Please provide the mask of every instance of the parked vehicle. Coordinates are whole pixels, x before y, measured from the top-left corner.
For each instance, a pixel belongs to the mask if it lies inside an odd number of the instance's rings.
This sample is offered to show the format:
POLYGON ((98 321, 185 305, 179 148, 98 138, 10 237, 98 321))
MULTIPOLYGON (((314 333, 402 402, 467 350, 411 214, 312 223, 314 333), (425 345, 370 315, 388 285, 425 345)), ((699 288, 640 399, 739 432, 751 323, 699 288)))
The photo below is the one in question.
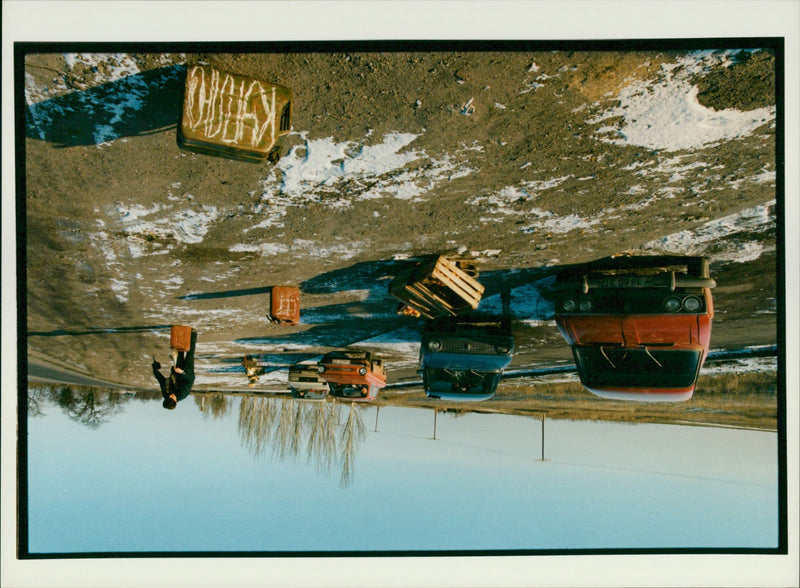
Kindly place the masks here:
POLYGON ((325 399, 328 395, 330 387, 328 383, 319 373, 318 364, 297 364, 290 366, 289 370, 288 381, 289 387, 292 397, 301 399, 314 400, 325 399))
POLYGON ((386 375, 382 360, 374 358, 371 352, 361 351, 340 350, 327 353, 318 363, 318 372, 330 387, 330 395, 352 401, 371 402, 377 397, 379 390, 386 386, 386 375))
POLYGON ((715 284, 709 273, 709 262, 705 257, 667 256, 616 256, 569 268, 558 273, 556 281, 557 293, 555 320, 562 335, 571 347, 581 381, 588 390, 602 398, 643 401, 681 401, 690 399, 695 389, 700 369, 708 355, 714 310, 711 291, 715 284))
POLYGON ((242 364, 250 386, 255 386, 258 381, 259 377, 265 373, 265 369, 257 358, 249 357, 245 354, 242 359, 242 364))
POLYGON ((511 333, 510 322, 506 320, 492 320, 482 321, 444 318, 429 322, 424 329, 421 342, 419 365, 427 397, 449 400, 474 401, 486 400, 494 396, 503 371, 511 361, 514 347, 514 339, 511 333))
POLYGON ((218 155, 242 161, 263 162, 268 159, 277 160, 277 140, 291 131, 292 101, 292 91, 287 87, 220 70, 207 65, 195 65, 188 68, 184 92, 182 117, 178 132, 178 142, 181 147, 204 154, 218 155))

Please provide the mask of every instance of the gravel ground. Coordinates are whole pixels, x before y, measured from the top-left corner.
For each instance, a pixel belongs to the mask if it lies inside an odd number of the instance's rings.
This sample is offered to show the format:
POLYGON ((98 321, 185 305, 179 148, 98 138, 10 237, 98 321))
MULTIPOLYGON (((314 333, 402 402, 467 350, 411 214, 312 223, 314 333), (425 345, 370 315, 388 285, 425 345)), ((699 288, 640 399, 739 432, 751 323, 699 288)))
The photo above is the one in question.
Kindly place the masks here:
POLYGON ((777 343, 775 57, 770 51, 696 51, 425 51, 120 54, 25 54, 25 192, 27 275, 27 343, 29 351, 89 375, 135 387, 154 388, 150 355, 167 356, 169 324, 192 324, 199 332, 196 389, 233 389, 247 383, 239 362, 243 354, 256 355, 273 371, 262 386, 280 385, 287 365, 348 344, 373 349, 386 358, 390 382, 414 373, 421 322, 398 316, 385 288, 399 266, 416 255, 448 252, 475 259, 485 288, 484 308, 494 308, 501 289, 511 288, 517 351, 512 367, 568 360, 571 354, 552 323, 552 309, 540 295, 551 273, 561 265, 588 261, 623 251, 709 255, 716 280, 713 350, 777 343), (277 163, 253 164, 190 153, 175 142, 186 64, 201 63, 291 87, 294 93, 293 131, 285 137, 277 163), (266 321, 269 286, 294 283, 302 289, 302 325, 284 328, 266 321))

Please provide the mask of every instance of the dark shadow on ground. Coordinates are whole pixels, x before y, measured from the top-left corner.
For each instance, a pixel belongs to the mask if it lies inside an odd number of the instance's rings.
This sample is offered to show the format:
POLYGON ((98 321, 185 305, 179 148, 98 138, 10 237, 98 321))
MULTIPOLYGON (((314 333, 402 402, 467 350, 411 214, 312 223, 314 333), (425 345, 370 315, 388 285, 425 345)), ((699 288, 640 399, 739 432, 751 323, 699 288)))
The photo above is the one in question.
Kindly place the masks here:
POLYGON ((51 337, 58 336, 73 336, 118 334, 137 333, 143 333, 160 330, 170 330, 172 325, 150 325, 148 326, 114 327, 101 327, 91 328, 80 331, 69 331, 61 329, 50 331, 30 331, 27 333, 28 337, 37 336, 51 337))
MULTIPOLYGON (((420 260, 423 256, 402 260, 382 260, 357 263, 348 267, 321 274, 303 282, 300 286, 301 291, 314 294, 334 293, 351 290, 383 288, 388 294, 388 285, 401 269, 420 260)), ((484 296, 489 296, 500 293, 505 289, 511 289, 534 282, 555 273, 561 266, 539 267, 481 272, 478 264, 478 281, 485 287, 484 296)))
MULTIPOLYGON (((366 300, 360 302, 303 309, 300 321, 307 324, 318 324, 340 322, 342 328, 348 328, 348 318, 361 319, 370 314, 376 319, 388 321, 394 318, 399 302, 388 293, 389 284, 401 269, 426 257, 434 257, 436 253, 404 260, 382 260, 357 263, 348 267, 321 274, 300 284, 301 291, 314 294, 327 294, 358 290, 368 290, 369 294, 366 300)), ((549 301, 553 295, 548 291, 546 279, 556 273, 562 266, 539 267, 481 272, 478 265, 478 280, 485 288, 482 298, 482 304, 474 311, 463 312, 460 316, 478 318, 486 314, 506 314, 512 318, 545 320, 549 318, 549 301), (542 304, 535 304, 538 299, 542 304)), ((409 324, 407 320, 398 324, 405 327, 409 324)))
MULTIPOLYGON (((296 351, 281 352, 248 353, 247 358, 257 360, 264 368, 276 368, 287 367, 312 358, 322 354, 309 354, 308 352, 296 351)), ((212 359, 221 364, 231 366, 230 370, 227 367, 225 371, 245 371, 242 362, 242 356, 232 356, 220 357, 209 354, 198 354, 197 358, 212 359), (233 366, 237 366, 238 370, 234 370, 233 366)))
POLYGON ((224 298, 262 294, 270 294, 273 286, 266 286, 268 287, 263 287, 244 289, 213 292, 192 294, 176 297, 180 300, 188 300, 211 299, 224 298))
POLYGON ((186 68, 181 65, 146 71, 86 90, 79 91, 26 106, 26 137, 47 141, 62 147, 94 145, 122 137, 146 135, 176 127, 181 119, 183 86, 185 82, 186 68))
POLYGON ((536 282, 556 273, 562 266, 550 266, 548 267, 538 267, 480 272, 477 279, 485 288, 483 296, 484 298, 536 282))
POLYGON ((338 321, 313 327, 307 330, 271 336, 242 338, 233 340, 239 344, 270 344, 301 345, 325 347, 345 347, 397 329, 415 324, 416 320, 401 316, 389 318, 366 319, 338 321))
POLYGON ((334 293, 352 290, 376 289, 376 285, 381 285, 388 293, 388 286, 391 280, 401 268, 414 260, 378 260, 376 261, 360 262, 348 267, 324 273, 305 281, 300 284, 301 291, 312 294, 323 294, 334 293))

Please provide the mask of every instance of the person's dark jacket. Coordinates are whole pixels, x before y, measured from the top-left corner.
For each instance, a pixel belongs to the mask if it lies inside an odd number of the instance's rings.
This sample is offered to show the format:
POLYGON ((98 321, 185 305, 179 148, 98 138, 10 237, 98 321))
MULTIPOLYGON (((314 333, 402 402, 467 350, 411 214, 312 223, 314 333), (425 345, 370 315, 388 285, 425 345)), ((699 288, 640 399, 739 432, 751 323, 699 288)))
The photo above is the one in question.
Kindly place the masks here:
POLYGON ((156 360, 152 364, 153 374, 159 383, 163 398, 168 398, 170 394, 175 394, 177 401, 185 399, 190 393, 195 379, 194 366, 194 358, 197 336, 197 332, 192 328, 190 351, 186 352, 179 352, 176 364, 185 373, 180 373, 176 372, 174 367, 170 367, 170 375, 168 380, 159 370, 161 366, 156 360))

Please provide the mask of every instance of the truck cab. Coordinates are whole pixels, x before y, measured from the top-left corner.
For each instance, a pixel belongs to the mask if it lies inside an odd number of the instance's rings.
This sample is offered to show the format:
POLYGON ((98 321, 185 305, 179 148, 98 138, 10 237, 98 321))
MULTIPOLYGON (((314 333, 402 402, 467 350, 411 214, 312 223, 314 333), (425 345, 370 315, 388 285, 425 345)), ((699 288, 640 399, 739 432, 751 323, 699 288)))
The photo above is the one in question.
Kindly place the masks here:
POLYGON ((293 398, 312 400, 324 400, 328 395, 330 387, 328 383, 320 374, 318 368, 318 364, 296 364, 289 367, 288 383, 291 394, 293 398))
POLYGON ((701 257, 673 256, 623 256, 606 258, 563 270, 557 274, 555 319, 558 329, 571 348, 581 382, 593 394, 606 399, 642 401, 684 401, 692 398, 700 370, 708 355, 714 310, 711 290, 716 284, 710 277, 708 259, 701 257))
POLYGON ((364 351, 339 350, 326 353, 318 364, 318 372, 330 387, 330 395, 336 397, 358 402, 371 402, 377 397, 379 390, 386 386, 386 375, 382 360, 373 357, 372 352, 364 351))
POLYGON ((503 371, 512 359, 514 343, 509 321, 488 320, 482 321, 443 318, 429 322, 423 331, 420 350, 419 365, 425 391, 428 398, 463 401, 478 401, 490 399, 494 396, 503 371))

